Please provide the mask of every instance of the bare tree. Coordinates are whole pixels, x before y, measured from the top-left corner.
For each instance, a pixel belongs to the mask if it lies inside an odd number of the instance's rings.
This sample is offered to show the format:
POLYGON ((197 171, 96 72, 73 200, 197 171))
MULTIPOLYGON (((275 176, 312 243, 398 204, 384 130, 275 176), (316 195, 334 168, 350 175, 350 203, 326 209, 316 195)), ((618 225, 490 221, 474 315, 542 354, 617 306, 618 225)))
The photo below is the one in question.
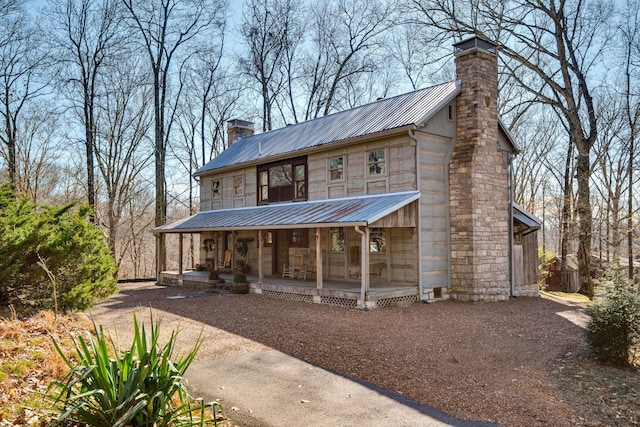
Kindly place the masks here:
POLYGON ((244 17, 240 30, 243 41, 248 49, 248 58, 240 57, 239 61, 242 71, 258 84, 262 105, 263 131, 271 130, 273 126, 273 110, 277 97, 281 92, 286 81, 283 71, 285 60, 285 50, 295 42, 291 30, 297 3, 293 0, 249 0, 245 6, 244 17))
POLYGON ((65 178, 60 169, 62 149, 62 141, 58 138, 57 129, 61 115, 49 109, 49 103, 41 100, 38 102, 31 102, 24 112, 16 145, 16 188, 18 192, 30 198, 34 204, 41 203, 56 203, 56 193, 65 178))
MULTIPOLYGON (((96 119, 97 101, 100 95, 100 80, 105 68, 109 66, 109 61, 120 54, 123 34, 120 24, 119 4, 117 0, 50 0, 47 13, 51 19, 52 28, 50 32, 57 51, 56 56, 60 62, 57 74, 62 84, 64 94, 68 94, 73 108, 76 112, 83 128, 86 165, 87 202, 96 211, 96 193, 94 157, 96 133, 97 132, 96 119)), ((94 214, 89 218, 94 222, 94 214)))
POLYGON ((0 7, 0 14, 4 8, 5 14, 0 20, 1 27, 0 32, 0 117, 2 121, 2 128, 0 132, 0 140, 6 148, 9 183, 15 186, 16 182, 16 149, 20 127, 21 114, 30 102, 39 96, 43 95, 48 88, 48 82, 43 79, 42 71, 48 66, 49 55, 42 43, 42 35, 30 22, 25 11, 19 8, 18 2, 8 2, 0 7))
POLYGON ((597 118, 589 78, 589 74, 601 57, 601 50, 606 43, 607 23, 611 15, 611 3, 594 0, 519 0, 507 1, 481 0, 456 8, 457 3, 446 0, 436 0, 430 1, 410 0, 419 22, 438 28, 445 34, 475 34, 500 43, 506 70, 531 96, 531 101, 543 103, 557 110, 566 123, 570 143, 574 144, 577 152, 576 177, 578 187, 579 249, 578 253, 581 290, 586 294, 593 295, 593 285, 590 274, 592 211, 590 201, 590 154, 597 137, 597 118))
POLYGON ((313 55, 307 61, 308 65, 304 79, 307 83, 305 90, 307 101, 305 119, 311 119, 348 106, 348 97, 342 97, 350 87, 354 87, 354 81, 358 76, 370 73, 377 69, 377 59, 373 54, 382 46, 382 35, 392 26, 393 10, 391 2, 356 0, 337 0, 312 4, 311 37, 311 45, 309 50, 313 55))
POLYGON ((629 266, 628 276, 633 278, 634 270, 634 214, 637 209, 634 199, 633 189, 636 188, 637 179, 637 169, 635 165, 638 157, 636 141, 640 132, 640 93, 637 89, 640 82, 640 4, 637 0, 628 0, 623 15, 624 19, 620 26, 623 43, 623 52, 624 98, 624 114, 628 128, 627 148, 629 155, 629 160, 627 166, 628 192, 627 205, 627 254, 629 266))
POLYGON ((109 247, 116 261, 116 265, 120 266, 125 255, 118 247, 118 232, 124 212, 131 198, 137 197, 139 190, 133 186, 140 181, 139 177, 150 163, 150 157, 146 156, 150 143, 147 137, 152 122, 150 104, 150 91, 143 85, 141 67, 137 62, 142 61, 134 59, 120 62, 117 67, 113 67, 111 73, 105 77, 105 92, 100 104, 96 119, 95 152, 97 165, 104 184, 106 200, 105 207, 99 210, 104 213, 109 247))
MULTIPOLYGON (((173 80, 173 62, 182 49, 200 35, 205 35, 211 27, 222 26, 226 5, 225 0, 215 0, 211 2, 204 0, 157 0, 153 1, 131 0, 121 0, 128 11, 128 18, 132 29, 139 35, 136 39, 149 62, 150 78, 153 87, 154 125, 154 153, 155 175, 155 225, 160 226, 166 222, 167 209, 166 178, 165 174, 167 146, 170 139, 172 113, 167 111, 171 94, 170 90, 173 80)), ((165 254, 163 243, 161 241, 161 255, 165 254)), ((161 267, 166 264, 166 259, 160 259, 161 267)))

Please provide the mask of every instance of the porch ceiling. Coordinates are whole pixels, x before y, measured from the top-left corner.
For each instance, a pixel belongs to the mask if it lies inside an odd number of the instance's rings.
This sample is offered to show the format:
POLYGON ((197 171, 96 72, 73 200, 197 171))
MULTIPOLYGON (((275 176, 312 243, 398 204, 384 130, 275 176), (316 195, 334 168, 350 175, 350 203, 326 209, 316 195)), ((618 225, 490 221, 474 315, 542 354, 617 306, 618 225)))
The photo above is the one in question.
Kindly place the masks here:
POLYGON ((417 191, 403 192, 334 199, 307 201, 208 211, 201 212, 192 216, 155 228, 153 232, 162 233, 197 233, 205 231, 277 229, 356 226, 367 226, 418 199, 421 194, 417 191))

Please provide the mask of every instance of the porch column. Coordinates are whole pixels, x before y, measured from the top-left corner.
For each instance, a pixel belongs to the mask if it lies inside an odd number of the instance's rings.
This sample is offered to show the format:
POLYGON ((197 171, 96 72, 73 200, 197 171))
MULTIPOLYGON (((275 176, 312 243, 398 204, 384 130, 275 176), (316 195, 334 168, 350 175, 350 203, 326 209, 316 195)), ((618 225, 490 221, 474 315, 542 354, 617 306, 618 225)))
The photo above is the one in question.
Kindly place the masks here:
POLYGON ((323 266, 322 257, 321 232, 321 228, 317 227, 316 230, 316 279, 317 289, 323 289, 323 277, 322 264, 323 266))
POLYGON ((183 234, 179 232, 179 255, 178 253, 179 260, 178 271, 179 275, 183 275, 183 234))
POLYGON ((160 274, 161 276, 161 243, 160 239, 161 233, 156 233, 155 235, 156 247, 156 276, 157 284, 160 284, 161 279, 160 274))
POLYGON ((258 261, 259 283, 263 283, 263 268, 264 256, 263 252, 264 246, 264 232, 262 229, 258 230, 258 246, 259 252, 258 261))
POLYGON ((367 310, 366 302, 369 292, 369 247, 370 235, 368 226, 361 230, 359 226, 355 226, 355 231, 361 235, 361 301, 362 309, 367 310))
POLYGON ((214 270, 218 270, 218 265, 217 265, 219 249, 219 234, 217 231, 213 232, 213 238, 214 244, 213 253, 214 259, 213 264, 213 268, 214 270))

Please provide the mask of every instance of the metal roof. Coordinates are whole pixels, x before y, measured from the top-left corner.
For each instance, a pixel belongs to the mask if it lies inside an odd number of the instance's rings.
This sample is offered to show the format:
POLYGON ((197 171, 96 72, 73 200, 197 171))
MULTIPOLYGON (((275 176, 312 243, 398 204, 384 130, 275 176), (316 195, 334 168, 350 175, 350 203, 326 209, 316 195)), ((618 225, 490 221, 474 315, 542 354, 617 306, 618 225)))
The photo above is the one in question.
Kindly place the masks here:
POLYGON ((196 176, 209 171, 301 150, 412 125, 419 125, 425 122, 452 100, 460 91, 460 81, 451 81, 394 97, 382 99, 372 103, 275 130, 239 139, 216 157, 195 172, 196 176))
POLYGON ((540 229, 541 227, 542 221, 523 207, 517 203, 513 202, 512 204, 513 208, 513 218, 529 228, 536 229, 540 229))
POLYGON ((217 210, 201 212, 187 218, 155 228, 154 232, 167 233, 184 233, 210 231, 251 229, 306 228, 352 226, 367 226, 418 199, 421 194, 417 191, 403 192, 335 199, 319 200, 217 210))

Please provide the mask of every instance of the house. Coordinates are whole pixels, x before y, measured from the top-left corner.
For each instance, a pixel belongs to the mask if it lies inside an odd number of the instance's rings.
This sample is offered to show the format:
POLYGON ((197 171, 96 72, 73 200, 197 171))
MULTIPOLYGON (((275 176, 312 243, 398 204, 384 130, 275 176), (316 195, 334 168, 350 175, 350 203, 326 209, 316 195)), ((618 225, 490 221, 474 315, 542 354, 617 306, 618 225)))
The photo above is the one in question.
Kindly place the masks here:
MULTIPOLYGON (((248 270, 253 277, 251 291, 273 296, 365 308, 407 301, 454 299, 469 301, 500 301, 516 295, 538 295, 537 279, 521 274, 519 283, 514 282, 514 223, 535 231, 535 220, 525 214, 518 220, 513 216, 510 184, 511 162, 519 150, 498 117, 497 45, 475 37, 454 44, 457 79, 434 86, 268 132, 254 135, 251 123, 240 120, 229 121, 229 148, 194 173, 200 181, 201 213, 154 229, 159 240, 169 233, 198 233, 201 240, 201 263, 217 268, 248 270)), ((184 272, 181 265, 178 272, 157 271, 159 283, 181 283, 195 279, 195 272, 184 272)))

